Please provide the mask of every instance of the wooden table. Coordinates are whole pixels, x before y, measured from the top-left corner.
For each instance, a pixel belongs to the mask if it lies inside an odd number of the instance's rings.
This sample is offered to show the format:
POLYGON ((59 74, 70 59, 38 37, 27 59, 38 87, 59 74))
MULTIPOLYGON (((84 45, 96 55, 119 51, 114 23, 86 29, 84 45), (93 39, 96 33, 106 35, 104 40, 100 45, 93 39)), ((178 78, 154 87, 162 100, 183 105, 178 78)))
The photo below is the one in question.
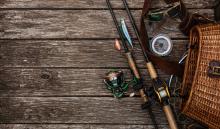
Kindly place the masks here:
MULTIPOLYGON (((125 58, 113 48, 114 40, 118 36, 110 14, 106 6, 105 0, 1 0, 0 3, 0 99, 0 128, 5 129, 106 129, 149 129, 153 128, 150 118, 147 111, 140 110, 141 101, 140 97, 124 98, 120 100, 114 99, 104 85, 103 80, 104 74, 111 69, 121 69, 128 75, 126 79, 130 79, 130 75, 127 63, 125 58)), ((174 45, 174 50, 168 58, 170 60, 178 60, 181 54, 185 51, 185 47, 188 42, 187 38, 177 29, 177 23, 171 22, 171 29, 164 28, 161 32, 167 34, 173 39, 174 45)), ((184 0, 187 6, 192 12, 196 11, 213 17, 213 10, 214 0, 184 0)), ((148 74, 145 69, 142 55, 139 45, 135 42, 135 57, 144 78, 145 85, 150 87, 151 83, 148 74)), ((138 22, 140 16, 143 0, 128 0, 130 6, 135 17, 138 22)), ((153 109, 160 127, 166 129, 168 126, 163 113, 159 106, 155 106, 153 109)), ((120 0, 111 0, 118 17, 127 17, 120 0)), ((157 8, 163 6, 163 3, 158 0, 154 0, 152 8, 157 8)), ((170 76, 159 71, 160 75, 166 79, 170 76)), ((129 23, 129 30, 132 31, 129 23)), ((133 32, 131 37, 135 37, 133 32)))

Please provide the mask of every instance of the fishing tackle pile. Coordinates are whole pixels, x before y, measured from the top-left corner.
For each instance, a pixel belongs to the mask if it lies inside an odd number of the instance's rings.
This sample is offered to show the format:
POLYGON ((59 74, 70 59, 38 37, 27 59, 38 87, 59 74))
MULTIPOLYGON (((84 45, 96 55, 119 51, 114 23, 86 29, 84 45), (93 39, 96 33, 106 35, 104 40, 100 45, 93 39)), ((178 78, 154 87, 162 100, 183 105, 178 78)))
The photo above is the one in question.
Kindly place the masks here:
MULTIPOLYGON (((219 42, 220 24, 202 15, 195 13, 193 14, 188 11, 182 0, 163 0, 168 5, 163 8, 154 10, 150 10, 151 0, 144 0, 144 4, 140 22, 140 31, 138 28, 132 15, 126 0, 122 0, 124 6, 135 35, 141 48, 147 70, 151 80, 152 80, 152 85, 148 88, 144 87, 142 79, 133 56, 134 47, 132 39, 127 28, 125 20, 121 18, 119 24, 111 6, 110 0, 106 0, 107 5, 119 34, 120 38, 115 40, 115 49, 119 51, 123 50, 134 80, 135 81, 125 82, 122 71, 110 71, 106 76, 104 81, 108 89, 112 92, 115 97, 119 98, 126 94, 130 84, 134 91, 138 91, 143 100, 142 108, 148 110, 155 128, 157 129, 157 123, 152 112, 152 102, 158 102, 161 106, 167 119, 170 129, 178 129, 181 124, 177 125, 181 117, 175 117, 177 114, 175 110, 173 111, 171 107, 170 96, 174 95, 174 102, 176 102, 176 97, 180 97, 181 101, 182 109, 181 113, 193 119, 201 122, 214 129, 219 129, 220 127, 219 123, 220 117, 219 112, 220 112, 219 108, 214 108, 218 106, 218 101, 220 97, 219 92, 215 89, 219 87, 220 69, 220 55, 218 51, 220 47, 219 42), (190 36, 190 42, 188 47, 186 47, 186 51, 179 61, 179 62, 170 61, 163 58, 171 53, 173 46, 172 40, 166 35, 157 33, 168 20, 170 18, 180 23, 179 28, 186 36, 190 36), (171 75, 170 77, 169 84, 158 75, 154 65, 157 65, 157 67, 167 74, 171 75), (147 17, 151 30, 154 26, 154 30, 150 33, 154 38, 149 42, 148 33, 145 23, 147 17), (178 81, 182 85, 177 86, 178 81), (122 44, 123 49, 120 44, 120 40, 122 44), (171 88, 171 84, 175 88, 171 88)), ((215 8, 215 18, 217 22, 220 19, 219 14, 220 2, 217 1, 215 8)))
MULTIPOLYGON (((142 38, 141 38, 135 22, 127 3, 126 0, 122 0, 123 4, 125 8, 130 21, 133 29, 138 40, 138 42, 142 49, 142 52, 144 56, 148 72, 152 80, 153 84, 149 89, 143 87, 142 80, 141 76, 139 72, 132 54, 132 51, 128 48, 128 44, 131 48, 133 48, 132 41, 127 29, 125 22, 125 20, 121 19, 120 21, 120 25, 119 25, 112 9, 111 4, 109 0, 106 0, 109 9, 118 32, 121 39, 122 44, 124 48, 124 52, 126 57, 127 58, 130 69, 133 75, 138 81, 137 81, 139 85, 137 85, 133 86, 134 90, 139 91, 140 94, 144 101, 142 108, 148 109, 149 110, 149 114, 152 116, 152 120, 154 124, 156 129, 158 128, 155 120, 151 110, 151 106, 152 100, 156 100, 160 103, 163 108, 165 114, 170 125, 171 129, 176 129, 178 128, 173 114, 171 109, 169 100, 170 96, 169 89, 168 91, 168 86, 165 81, 161 79, 158 75, 154 66, 149 59, 153 57, 157 57, 152 55, 147 51, 146 50, 147 46, 144 44, 142 38), (150 58, 149 57, 148 57, 150 54, 150 58)), ((166 42, 161 43, 163 44, 161 46, 159 42, 159 46, 161 47, 160 51, 164 51, 164 46, 169 51, 165 51, 167 52, 160 54, 163 56, 170 52, 172 47, 171 40, 170 42, 169 38, 165 37, 166 41, 166 42)), ((118 39, 117 41, 116 39, 115 46, 117 50, 121 50, 118 39)), ((158 41, 153 41, 154 46, 152 46, 154 49, 157 44, 158 46, 158 41)))

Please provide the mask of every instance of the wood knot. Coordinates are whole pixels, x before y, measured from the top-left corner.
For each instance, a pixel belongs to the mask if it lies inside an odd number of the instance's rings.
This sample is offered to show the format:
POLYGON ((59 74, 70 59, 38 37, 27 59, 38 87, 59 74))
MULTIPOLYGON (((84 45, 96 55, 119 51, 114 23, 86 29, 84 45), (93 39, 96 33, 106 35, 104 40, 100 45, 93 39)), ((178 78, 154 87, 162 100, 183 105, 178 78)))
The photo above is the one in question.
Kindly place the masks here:
POLYGON ((44 79, 48 80, 52 78, 52 77, 51 73, 47 72, 43 72, 41 75, 41 78, 44 79))

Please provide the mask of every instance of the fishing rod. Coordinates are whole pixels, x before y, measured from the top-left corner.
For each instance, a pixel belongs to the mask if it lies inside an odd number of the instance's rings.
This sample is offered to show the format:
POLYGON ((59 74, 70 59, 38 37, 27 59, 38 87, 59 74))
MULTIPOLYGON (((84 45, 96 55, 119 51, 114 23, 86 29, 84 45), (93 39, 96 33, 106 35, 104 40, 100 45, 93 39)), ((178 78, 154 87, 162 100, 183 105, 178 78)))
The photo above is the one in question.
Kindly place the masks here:
POLYGON ((139 90, 140 95, 143 100, 144 104, 143 103, 142 108, 148 108, 149 113, 152 119, 153 124, 154 122, 155 129, 158 129, 158 127, 154 116, 152 112, 151 105, 147 95, 146 96, 145 92, 143 88, 143 85, 141 77, 135 61, 133 57, 132 53, 128 48, 122 32, 115 15, 110 2, 109 0, 106 0, 107 5, 113 19, 115 25, 119 34, 121 40, 124 48, 124 52, 126 57, 128 61, 129 66, 133 74, 138 81, 139 83, 139 87, 135 88, 135 89, 139 90))
POLYGON ((175 118, 174 117, 170 104, 169 100, 170 96, 170 95, 167 84, 166 84, 164 80, 161 80, 158 76, 157 72, 152 63, 149 59, 147 52, 143 49, 146 47, 142 42, 139 32, 133 17, 129 8, 128 4, 126 0, 122 0, 130 21, 131 23, 138 40, 140 45, 142 49, 142 52, 144 56, 146 62, 146 66, 150 75, 151 78, 153 82, 153 87, 158 99, 162 106, 167 119, 170 127, 172 129, 178 129, 175 118))

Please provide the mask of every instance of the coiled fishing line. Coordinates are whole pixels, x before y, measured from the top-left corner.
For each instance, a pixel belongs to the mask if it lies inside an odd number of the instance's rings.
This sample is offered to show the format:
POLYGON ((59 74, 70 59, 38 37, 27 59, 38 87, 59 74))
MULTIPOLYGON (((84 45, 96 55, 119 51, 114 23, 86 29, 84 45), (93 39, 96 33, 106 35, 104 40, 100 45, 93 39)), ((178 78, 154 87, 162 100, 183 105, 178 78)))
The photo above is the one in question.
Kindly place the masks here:
POLYGON ((150 45, 150 46, 152 53, 153 53, 158 56, 167 56, 171 53, 173 46, 173 44, 170 38, 167 36, 163 34, 160 34, 156 36, 151 40, 150 45))

